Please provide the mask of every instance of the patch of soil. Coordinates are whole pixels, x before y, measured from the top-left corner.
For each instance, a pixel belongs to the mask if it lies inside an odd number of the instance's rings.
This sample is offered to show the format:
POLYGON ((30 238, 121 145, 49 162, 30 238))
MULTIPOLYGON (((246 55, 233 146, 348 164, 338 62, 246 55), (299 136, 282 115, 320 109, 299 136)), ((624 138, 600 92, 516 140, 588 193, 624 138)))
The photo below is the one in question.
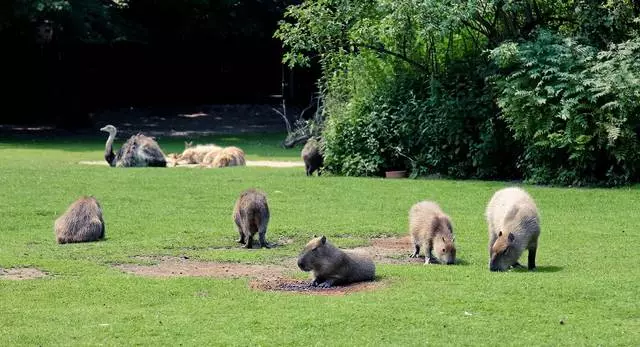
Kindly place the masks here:
POLYGON ((267 278, 281 278, 286 268, 276 265, 260 265, 233 263, 223 263, 192 260, 186 257, 156 257, 152 258, 148 257, 138 257, 138 259, 155 261, 156 263, 151 265, 131 264, 118 264, 114 266, 125 272, 137 275, 152 277, 184 277, 188 276, 205 277, 237 278, 242 277, 248 277, 264 279, 267 278))
POLYGON ((15 280, 23 280, 39 278, 46 277, 47 275, 46 273, 38 269, 34 268, 16 268, 6 269, 0 268, 0 279, 15 280))
POLYGON ((371 241, 369 246, 357 247, 350 250, 352 251, 372 257, 376 263, 387 263, 394 264, 411 262, 409 263, 424 263, 424 255, 417 258, 410 258, 409 255, 413 253, 414 248, 409 235, 402 237, 391 237, 373 238, 371 241))
POLYGON ((325 288, 310 286, 310 280, 301 280, 282 278, 275 278, 277 279, 255 280, 250 283, 250 288, 265 291, 278 291, 291 292, 315 295, 321 295, 338 296, 356 292, 371 290, 381 287, 384 283, 380 281, 362 282, 341 286, 334 286, 329 288, 325 288))

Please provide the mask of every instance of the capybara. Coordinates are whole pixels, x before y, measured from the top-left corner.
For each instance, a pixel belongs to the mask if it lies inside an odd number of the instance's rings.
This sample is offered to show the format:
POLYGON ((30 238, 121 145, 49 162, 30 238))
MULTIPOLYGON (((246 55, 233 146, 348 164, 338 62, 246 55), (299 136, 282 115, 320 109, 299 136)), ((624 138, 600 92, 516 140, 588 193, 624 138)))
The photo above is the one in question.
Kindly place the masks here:
POLYGON ((219 168, 233 166, 242 166, 246 165, 245 154, 240 148, 232 146, 226 147, 219 151, 209 166, 215 168, 219 168))
POLYGON ((240 236, 237 242, 244 244, 245 248, 252 248, 253 240, 253 236, 258 232, 260 247, 270 248, 265 239, 268 224, 270 217, 270 213, 266 195, 262 192, 253 188, 243 191, 236 202, 233 215, 233 218, 240 236))
POLYGON ((347 251, 339 249, 328 242, 325 236, 320 237, 316 237, 309 241, 299 256, 297 262, 300 269, 304 271, 311 271, 313 280, 310 285, 327 288, 336 285, 347 284, 357 282, 374 280, 375 274, 375 263, 369 258, 363 256, 352 251, 347 251))
POLYGON ((193 142, 185 142, 185 149, 182 153, 178 158, 180 163, 189 164, 198 164, 203 163, 205 157, 208 155, 215 157, 215 154, 222 150, 222 147, 218 146, 214 144, 209 144, 199 145, 193 146, 193 142))
POLYGON ((442 211, 441 207, 437 203, 430 201, 422 201, 413 205, 409 212, 409 223, 410 235, 415 248, 414 253, 409 257, 418 257, 421 247, 424 247, 425 257, 425 264, 436 263, 441 263, 449 265, 455 263, 456 255, 455 239, 450 217, 442 211))
POLYGON ((61 244, 67 243, 86 242, 96 241, 104 238, 105 230, 105 225, 102 213, 102 209, 98 201, 93 196, 83 196, 71 204, 65 213, 57 219, 54 224, 54 231, 56 235, 56 241, 61 244))
POLYGON ((315 170, 320 177, 324 161, 323 157, 324 151, 324 144, 322 138, 310 137, 304 146, 301 152, 301 156, 305 164, 306 175, 311 176, 315 170))
POLYGON ((504 271, 512 267, 522 267, 518 261, 524 250, 528 249, 528 270, 536 269, 535 261, 540 231, 540 223, 538 211, 535 202, 527 192, 517 187, 509 187, 497 191, 490 200, 486 209, 486 218, 488 225, 488 231, 489 241, 488 248, 490 259, 489 267, 491 271, 504 271))

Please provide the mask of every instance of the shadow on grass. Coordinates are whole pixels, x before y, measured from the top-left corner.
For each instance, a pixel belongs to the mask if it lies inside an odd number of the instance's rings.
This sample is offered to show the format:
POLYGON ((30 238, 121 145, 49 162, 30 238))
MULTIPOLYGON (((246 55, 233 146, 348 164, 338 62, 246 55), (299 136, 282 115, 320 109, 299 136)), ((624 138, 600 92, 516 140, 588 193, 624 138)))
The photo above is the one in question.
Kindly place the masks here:
MULTIPOLYGON (((531 272, 545 273, 553 273, 558 272, 563 270, 563 267, 559 266, 537 266, 535 270, 531 272)), ((526 267, 524 268, 516 268, 511 270, 511 271, 518 272, 530 272, 526 267)))

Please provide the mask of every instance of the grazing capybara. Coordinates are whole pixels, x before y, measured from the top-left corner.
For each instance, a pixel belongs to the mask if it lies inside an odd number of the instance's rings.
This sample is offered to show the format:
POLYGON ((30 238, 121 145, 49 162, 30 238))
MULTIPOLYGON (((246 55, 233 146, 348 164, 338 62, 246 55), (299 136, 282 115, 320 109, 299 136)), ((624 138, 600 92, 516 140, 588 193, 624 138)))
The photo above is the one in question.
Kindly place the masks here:
POLYGON ((339 249, 328 242, 325 236, 317 237, 308 242, 304 249, 298 257, 298 265, 301 270, 306 271, 311 271, 313 280, 310 285, 326 288, 337 285, 373 280, 375 276, 375 264, 371 259, 358 254, 352 251, 347 251, 339 249))
POLYGON ((244 244, 245 248, 252 248, 253 240, 253 236, 258 232, 260 247, 270 248, 265 239, 268 223, 270 218, 270 214, 266 195, 261 191, 254 189, 246 189, 240 196, 235 205, 233 218, 240 236, 237 242, 244 244))
POLYGON ((301 156, 305 164, 306 175, 311 176, 315 170, 320 177, 324 161, 323 157, 324 151, 324 144, 322 139, 315 137, 310 137, 306 143, 301 152, 301 156))
POLYGON ((504 271, 512 267, 522 267, 518 261, 524 250, 528 249, 528 270, 536 269, 535 261, 540 231, 540 223, 538 211, 535 202, 527 192, 517 187, 509 187, 497 191, 490 200, 486 209, 486 218, 488 225, 488 231, 489 241, 488 248, 490 259, 489 267, 491 271, 504 271))
POLYGON ((240 148, 233 146, 223 148, 215 155, 211 161, 211 155, 207 155, 207 156, 203 162, 203 166, 218 168, 233 166, 246 166, 245 154, 240 148))
POLYGON ((105 225, 102 213, 102 209, 98 201, 93 196, 83 196, 71 204, 65 213, 57 219, 54 224, 54 231, 56 235, 56 242, 62 244, 68 243, 87 242, 96 241, 104 238, 105 230, 105 225))
POLYGON ((425 264, 436 263, 441 263, 449 265, 455 263, 456 255, 455 239, 450 217, 442 211, 441 207, 437 203, 430 201, 422 201, 413 205, 409 212, 409 223, 410 235, 415 248, 414 252, 410 257, 418 257, 421 247, 424 247, 425 257, 425 264))

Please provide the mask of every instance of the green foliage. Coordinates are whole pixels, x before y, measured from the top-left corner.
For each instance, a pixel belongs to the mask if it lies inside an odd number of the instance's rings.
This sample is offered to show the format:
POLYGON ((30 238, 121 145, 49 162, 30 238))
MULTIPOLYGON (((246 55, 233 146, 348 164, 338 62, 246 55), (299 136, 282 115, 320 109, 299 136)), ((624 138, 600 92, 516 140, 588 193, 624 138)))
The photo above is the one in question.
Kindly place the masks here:
POLYGON ((518 44, 508 43, 493 50, 491 54, 495 61, 511 72, 507 76, 493 76, 499 93, 498 104, 516 139, 522 141, 526 149, 519 164, 530 182, 579 185, 603 183, 609 185, 625 184, 640 179, 640 145, 638 134, 640 124, 638 99, 640 95, 640 64, 637 59, 640 42, 637 38, 612 47, 608 50, 599 52, 593 47, 582 45, 571 39, 564 39, 542 30, 535 41, 518 44))

